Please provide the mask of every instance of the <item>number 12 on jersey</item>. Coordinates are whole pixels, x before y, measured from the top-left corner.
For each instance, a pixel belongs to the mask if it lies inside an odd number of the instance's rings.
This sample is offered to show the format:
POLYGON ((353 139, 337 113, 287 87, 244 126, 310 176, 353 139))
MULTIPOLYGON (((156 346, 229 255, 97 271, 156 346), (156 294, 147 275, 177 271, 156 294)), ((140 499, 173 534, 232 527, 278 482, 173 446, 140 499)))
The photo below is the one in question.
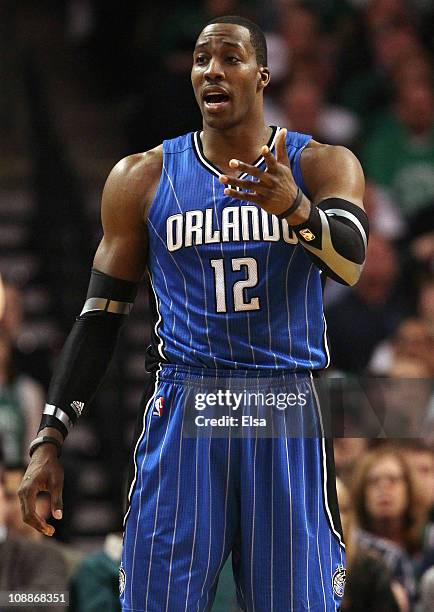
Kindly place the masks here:
MULTIPOLYGON (((244 270, 245 278, 237 281, 233 284, 232 290, 233 294, 233 307, 235 312, 244 311, 258 310, 260 307, 259 297, 253 297, 247 301, 244 300, 244 289, 255 287, 258 282, 258 269, 256 259, 249 257, 243 257, 239 258, 231 258, 232 272, 244 270)), ((226 281, 224 263, 224 258, 219 259, 214 259, 210 260, 210 265, 214 270, 216 309, 217 313, 224 313, 228 312, 227 308, 226 291, 226 281)))

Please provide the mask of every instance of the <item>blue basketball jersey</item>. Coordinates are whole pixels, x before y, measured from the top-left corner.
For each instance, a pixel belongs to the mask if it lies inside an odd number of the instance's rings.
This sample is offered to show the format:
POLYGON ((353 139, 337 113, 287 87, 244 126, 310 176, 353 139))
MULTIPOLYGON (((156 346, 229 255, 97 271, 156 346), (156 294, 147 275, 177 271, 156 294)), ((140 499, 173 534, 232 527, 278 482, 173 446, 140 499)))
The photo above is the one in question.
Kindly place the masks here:
MULTIPOLYGON (((149 241, 149 273, 155 301, 154 349, 158 354, 157 359, 180 365, 217 368, 279 368, 294 371, 321 369, 327 366, 329 361, 323 310, 321 274, 299 243, 287 222, 267 213, 254 203, 233 198, 224 195, 225 186, 218 181, 220 172, 204 155, 199 131, 164 141, 162 175, 148 217, 149 241)), ((286 144, 294 178, 298 186, 307 194, 300 170, 300 155, 312 137, 288 131, 286 144)), ((272 152, 279 128, 274 128, 269 145, 272 152)), ((262 157, 255 162, 255 167, 266 168, 262 157)))

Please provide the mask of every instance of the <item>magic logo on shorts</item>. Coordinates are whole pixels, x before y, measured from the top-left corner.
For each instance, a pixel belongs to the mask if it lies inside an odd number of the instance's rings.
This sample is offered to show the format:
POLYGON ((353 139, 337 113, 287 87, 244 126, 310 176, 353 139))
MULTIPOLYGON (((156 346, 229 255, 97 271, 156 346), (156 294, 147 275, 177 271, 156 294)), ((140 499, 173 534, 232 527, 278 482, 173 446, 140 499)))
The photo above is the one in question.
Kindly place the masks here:
POLYGON ((156 416, 161 417, 163 413, 164 400, 164 396, 159 396, 155 401, 154 405, 153 416, 156 416))
POLYGON ((119 593, 121 597, 124 592, 126 584, 126 575, 124 569, 121 567, 119 570, 119 593))
POLYGON ((341 566, 335 570, 332 579, 333 591, 336 596, 342 598, 344 594, 346 578, 346 569, 341 566))

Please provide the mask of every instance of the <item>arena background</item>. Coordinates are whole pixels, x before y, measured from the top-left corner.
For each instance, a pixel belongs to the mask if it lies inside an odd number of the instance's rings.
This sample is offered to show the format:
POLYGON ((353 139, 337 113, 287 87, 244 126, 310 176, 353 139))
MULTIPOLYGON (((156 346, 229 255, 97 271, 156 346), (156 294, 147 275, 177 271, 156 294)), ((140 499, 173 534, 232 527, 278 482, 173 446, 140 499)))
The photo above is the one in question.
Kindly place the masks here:
MULTIPOLYGON (((357 289, 345 289, 330 281, 325 295, 334 375, 364 375, 433 380, 434 372, 434 95, 433 83, 434 7, 432 0, 317 0, 313 2, 213 0, 191 2, 131 0, 123 3, 100 0, 4 0, 0 4, 0 270, 5 286, 6 306, 0 329, 0 413, 17 409, 24 415, 18 455, 3 451, 5 465, 14 468, 27 463, 26 440, 32 438, 57 354, 84 300, 93 254, 101 237, 99 210, 101 191, 110 168, 123 156, 157 146, 162 140, 201 126, 189 79, 192 45, 203 23, 220 14, 242 14, 258 22, 267 33, 272 81, 266 96, 266 112, 269 123, 312 134, 318 141, 346 145, 360 157, 367 177, 366 207, 371 219, 371 239, 365 273, 357 289), (10 400, 7 387, 14 388, 19 378, 27 383, 25 398, 10 400), (8 370, 13 355, 14 372, 8 370)), ((65 470, 64 519, 57 527, 56 538, 82 554, 102 548, 106 534, 121 531, 123 490, 133 428, 145 379, 144 353, 149 337, 147 294, 141 290, 109 371, 95 401, 68 439, 64 451, 65 470)), ((1 420, 3 436, 15 434, 6 416, 1 420)), ((352 462, 341 467, 344 480, 350 482, 352 462)))

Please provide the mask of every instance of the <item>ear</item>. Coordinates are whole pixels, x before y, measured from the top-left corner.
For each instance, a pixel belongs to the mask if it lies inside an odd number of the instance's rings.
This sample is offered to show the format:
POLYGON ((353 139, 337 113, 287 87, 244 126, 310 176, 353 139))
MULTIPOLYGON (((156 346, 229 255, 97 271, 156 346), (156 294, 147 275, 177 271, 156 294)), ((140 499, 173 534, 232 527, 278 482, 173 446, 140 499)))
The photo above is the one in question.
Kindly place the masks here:
POLYGON ((258 89, 263 89, 267 86, 270 81, 271 76, 270 71, 268 67, 260 66, 259 68, 259 72, 258 89))

